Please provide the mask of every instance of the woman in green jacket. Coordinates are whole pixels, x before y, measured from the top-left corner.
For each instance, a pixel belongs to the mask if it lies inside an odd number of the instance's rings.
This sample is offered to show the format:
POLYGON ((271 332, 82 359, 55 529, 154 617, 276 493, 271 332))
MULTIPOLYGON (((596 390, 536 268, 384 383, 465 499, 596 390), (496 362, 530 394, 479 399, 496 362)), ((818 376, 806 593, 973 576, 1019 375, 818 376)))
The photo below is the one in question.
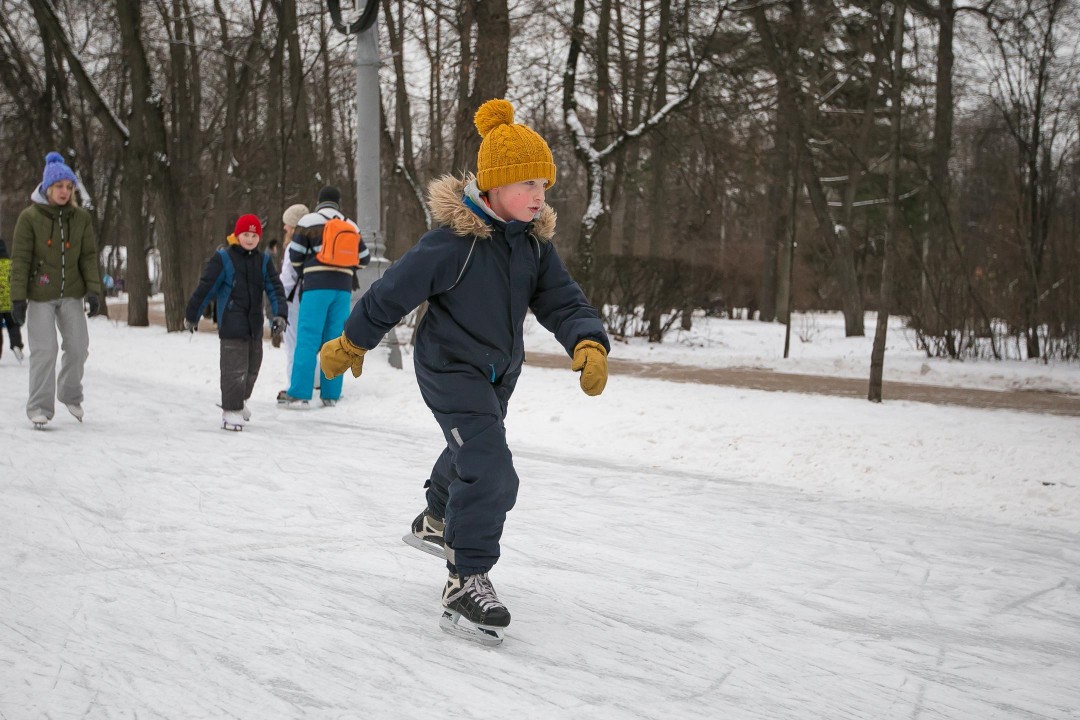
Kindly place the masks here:
POLYGON ((82 380, 89 343, 86 317, 97 315, 99 310, 100 284, 96 241, 89 213, 76 205, 74 194, 78 179, 58 152, 47 154, 42 183, 31 194, 32 204, 20 214, 15 227, 12 250, 11 283, 12 314, 17 322, 27 326, 30 351, 30 384, 27 415, 35 427, 42 428, 54 415, 55 399, 59 400, 80 423, 84 417, 82 380), (63 355, 58 379, 55 372, 59 347, 57 329, 63 341, 63 355), (90 310, 83 314, 84 298, 90 310))

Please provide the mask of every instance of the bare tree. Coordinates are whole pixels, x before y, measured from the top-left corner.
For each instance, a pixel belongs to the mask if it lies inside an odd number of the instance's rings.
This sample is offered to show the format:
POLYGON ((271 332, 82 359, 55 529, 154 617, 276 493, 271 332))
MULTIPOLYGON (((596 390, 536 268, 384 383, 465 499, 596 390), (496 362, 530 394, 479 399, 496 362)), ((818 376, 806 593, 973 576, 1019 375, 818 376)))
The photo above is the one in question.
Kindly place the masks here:
MULTIPOLYGON (((577 279, 587 291, 593 279, 596 237, 601 226, 607 219, 609 211, 609 198, 606 191, 607 173, 606 167, 623 147, 635 143, 666 122, 671 115, 690 101, 701 80, 701 58, 693 58, 686 84, 678 93, 638 125, 612 134, 610 141, 598 143, 599 138, 591 139, 578 112, 577 89, 578 66, 585 35, 585 0, 575 0, 566 68, 563 81, 563 122, 572 142, 575 154, 585 169, 587 180, 587 206, 581 222, 576 248, 577 279)), ((608 33, 608 28, 600 28, 600 33, 608 33)), ((717 14, 717 24, 722 15, 722 11, 717 14)))
POLYGON ((891 142, 888 178, 888 205, 882 253, 883 257, 879 306, 871 358, 868 399, 873 402, 881 402, 885 349, 890 311, 893 300, 893 248, 898 227, 899 209, 899 198, 898 185, 902 147, 902 106, 904 86, 903 62, 904 50, 904 29, 906 0, 894 0, 892 23, 892 55, 890 85, 890 134, 891 142))
POLYGON ((1044 299, 1043 275, 1045 257, 1056 199, 1055 195, 1061 156, 1055 147, 1059 134, 1076 121, 1070 117, 1080 65, 1075 52, 1062 49, 1068 27, 1063 21, 1075 15, 1075 8, 1065 0, 1017 0, 1008 7, 998 6, 1003 18, 988 16, 987 25, 998 61, 990 95, 1015 143, 1018 193, 1012 232, 1021 251, 1024 273, 1023 319, 1027 356, 1034 359, 1041 356, 1039 329, 1042 320, 1040 306, 1044 299))
POLYGON ((847 337, 864 335, 863 303, 849 235, 837 232, 837 223, 831 212, 817 161, 809 145, 808 109, 805 94, 796 76, 798 49, 793 47, 785 53, 772 28, 764 4, 758 3, 752 6, 750 12, 770 68, 776 79, 780 111, 794 118, 793 127, 795 141, 798 145, 801 157, 800 172, 832 263, 832 271, 840 287, 847 337))
POLYGON ((488 99, 505 97, 507 90, 507 75, 510 40, 509 14, 506 0, 458 0, 458 31, 461 49, 459 69, 453 167, 458 173, 473 165, 481 142, 472 121, 476 109, 488 99))

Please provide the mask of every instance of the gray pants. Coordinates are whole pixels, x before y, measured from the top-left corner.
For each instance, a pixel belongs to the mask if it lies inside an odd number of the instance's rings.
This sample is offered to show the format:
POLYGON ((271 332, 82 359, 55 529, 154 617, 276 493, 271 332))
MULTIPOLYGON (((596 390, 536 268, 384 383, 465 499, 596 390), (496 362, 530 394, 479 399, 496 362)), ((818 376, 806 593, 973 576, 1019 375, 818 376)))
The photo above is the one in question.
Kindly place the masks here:
POLYGON ((29 397, 26 408, 28 418, 42 412, 50 421, 54 415, 56 398, 63 404, 83 404, 82 380, 89 347, 87 323, 81 299, 64 298, 45 302, 29 301, 26 326, 30 351, 29 376, 29 397), (62 348, 63 352, 59 377, 55 374, 58 351, 62 348), (58 328, 62 341, 60 345, 57 335, 58 328))
POLYGON ((246 339, 220 339, 220 364, 221 408, 226 411, 241 411, 246 400, 250 398, 260 369, 263 355, 262 337, 246 339))

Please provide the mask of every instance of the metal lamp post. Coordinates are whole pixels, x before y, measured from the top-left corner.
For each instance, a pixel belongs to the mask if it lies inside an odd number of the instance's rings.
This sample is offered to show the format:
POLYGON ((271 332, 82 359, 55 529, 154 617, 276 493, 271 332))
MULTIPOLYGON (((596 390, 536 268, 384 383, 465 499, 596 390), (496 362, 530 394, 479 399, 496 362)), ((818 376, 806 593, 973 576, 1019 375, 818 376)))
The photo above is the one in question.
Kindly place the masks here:
MULTIPOLYGON (((378 279, 390 264, 385 255, 385 244, 381 225, 380 150, 380 106, 378 36, 377 18, 378 0, 367 0, 359 18, 348 24, 342 21, 340 0, 326 0, 334 27, 343 34, 355 36, 357 41, 356 128, 356 197, 357 205, 356 220, 363 238, 371 253, 370 265, 358 271, 359 292, 363 293, 378 279)), ((390 364, 399 370, 402 366, 400 348, 395 332, 392 328, 384 341, 390 348, 390 364)))

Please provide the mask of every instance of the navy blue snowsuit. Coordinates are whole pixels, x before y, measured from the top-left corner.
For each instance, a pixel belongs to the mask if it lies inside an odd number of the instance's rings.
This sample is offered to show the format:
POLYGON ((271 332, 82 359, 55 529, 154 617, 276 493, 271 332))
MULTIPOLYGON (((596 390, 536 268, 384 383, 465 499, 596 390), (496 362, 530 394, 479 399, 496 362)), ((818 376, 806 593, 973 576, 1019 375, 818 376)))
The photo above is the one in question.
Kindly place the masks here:
POLYGON ((586 338, 610 347, 601 320, 569 274, 549 239, 554 229, 554 213, 548 207, 538 223, 504 222, 483 216, 462 204, 462 180, 443 178, 441 192, 433 184, 431 204, 437 221, 450 223, 427 233, 375 283, 354 307, 343 332, 357 346, 370 349, 409 312, 427 299, 429 306, 416 332, 415 371, 422 396, 443 430, 447 446, 434 465, 427 486, 428 507, 444 520, 449 569, 462 575, 486 572, 497 562, 505 515, 515 503, 519 482, 506 441, 504 418, 524 360, 523 323, 529 309, 571 355, 576 344, 586 338))

